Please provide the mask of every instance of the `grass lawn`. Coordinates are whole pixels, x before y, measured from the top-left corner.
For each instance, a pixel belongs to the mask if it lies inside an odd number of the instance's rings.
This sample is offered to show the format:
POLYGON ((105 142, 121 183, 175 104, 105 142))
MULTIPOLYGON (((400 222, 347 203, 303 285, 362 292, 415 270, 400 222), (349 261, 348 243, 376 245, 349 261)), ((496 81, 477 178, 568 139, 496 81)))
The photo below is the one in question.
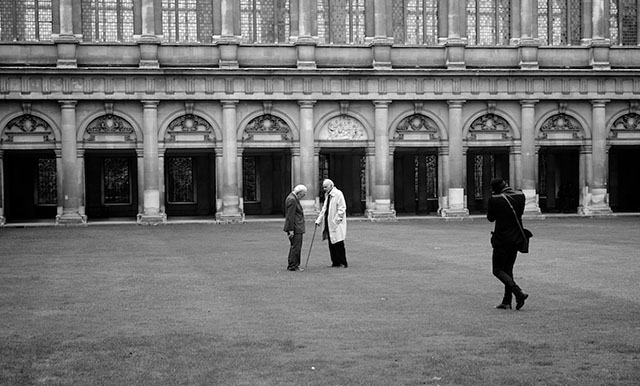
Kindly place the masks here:
MULTIPOLYGON (((489 232, 493 225, 482 219, 460 221, 404 220, 393 223, 350 222, 346 241, 349 269, 325 268, 329 263, 327 246, 317 234, 306 272, 286 272, 287 239, 280 222, 221 225, 190 224, 149 227, 128 225, 75 228, 0 228, 0 385, 13 385, 486 385, 640 385, 640 219, 634 216, 611 219, 549 219, 525 223, 535 234, 529 255, 519 255, 515 270, 516 280, 530 297, 521 311, 494 310, 502 296, 503 287, 491 274, 489 232)), ((307 255, 312 231, 304 237, 303 266, 307 255)))

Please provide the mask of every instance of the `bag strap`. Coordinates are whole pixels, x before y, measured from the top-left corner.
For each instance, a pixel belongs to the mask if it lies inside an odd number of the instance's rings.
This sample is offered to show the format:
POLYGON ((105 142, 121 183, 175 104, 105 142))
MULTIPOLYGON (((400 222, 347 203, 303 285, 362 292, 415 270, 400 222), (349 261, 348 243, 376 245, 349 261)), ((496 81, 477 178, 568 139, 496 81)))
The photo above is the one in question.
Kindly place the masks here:
POLYGON ((504 193, 501 193, 501 196, 506 200, 512 211, 516 219, 516 223, 517 223, 520 230, 525 240, 527 238, 525 234, 522 226, 515 211, 510 201, 504 193))

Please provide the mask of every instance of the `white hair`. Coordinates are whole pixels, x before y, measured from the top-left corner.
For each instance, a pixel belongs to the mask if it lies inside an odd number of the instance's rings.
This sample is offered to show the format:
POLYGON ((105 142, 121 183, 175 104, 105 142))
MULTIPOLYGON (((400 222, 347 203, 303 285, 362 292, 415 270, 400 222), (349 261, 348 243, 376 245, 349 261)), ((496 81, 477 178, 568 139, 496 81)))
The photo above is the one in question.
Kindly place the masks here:
POLYGON ((301 184, 297 185, 296 185, 293 190, 294 193, 301 192, 301 191, 306 193, 307 191, 307 189, 305 185, 301 184))
POLYGON ((324 181, 323 179, 323 184, 322 184, 324 188, 325 184, 331 185, 329 186, 333 187, 335 186, 333 181, 330 179, 325 179, 324 181))

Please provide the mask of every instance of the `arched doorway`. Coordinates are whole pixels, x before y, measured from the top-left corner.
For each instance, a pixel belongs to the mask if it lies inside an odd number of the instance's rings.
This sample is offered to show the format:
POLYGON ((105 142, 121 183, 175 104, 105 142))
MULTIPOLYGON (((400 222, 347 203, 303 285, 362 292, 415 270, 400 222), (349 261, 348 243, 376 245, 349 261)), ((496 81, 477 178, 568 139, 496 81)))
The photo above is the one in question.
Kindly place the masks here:
POLYGON ((609 135, 609 142, 612 146, 609 151, 609 203, 613 212, 640 212, 640 201, 637 196, 640 189, 640 169, 636 166, 640 164, 640 114, 632 111, 614 120, 609 135))

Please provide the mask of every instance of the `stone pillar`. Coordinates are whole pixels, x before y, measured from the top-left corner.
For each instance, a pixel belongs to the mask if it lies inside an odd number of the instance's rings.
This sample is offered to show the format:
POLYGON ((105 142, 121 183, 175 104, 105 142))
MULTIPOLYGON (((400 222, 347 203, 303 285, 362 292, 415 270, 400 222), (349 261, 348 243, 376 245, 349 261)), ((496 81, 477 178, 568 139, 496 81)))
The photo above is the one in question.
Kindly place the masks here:
POLYGON ((539 39, 535 38, 534 28, 535 22, 535 11, 537 11, 537 2, 532 0, 522 0, 520 11, 520 36, 519 45, 520 65, 521 69, 538 69, 538 48, 540 44, 539 39))
POLYGON ((391 208, 390 192, 391 188, 390 178, 389 143, 388 118, 388 109, 390 101, 383 100, 373 101, 375 108, 375 179, 371 185, 373 188, 374 209, 368 211, 367 217, 373 220, 392 220, 396 218, 396 213, 391 208))
POLYGON ((3 154, 3 150, 0 150, 0 227, 6 223, 5 213, 4 194, 4 185, 5 187, 4 178, 4 167, 3 154))
POLYGON ((580 148, 579 165, 579 202, 578 213, 585 215, 589 215, 588 206, 591 199, 591 195, 589 189, 593 185, 592 170, 591 166, 592 162, 592 145, 585 145, 580 148))
POLYGON ((301 202, 305 215, 313 216, 317 214, 315 207, 315 199, 319 192, 314 191, 314 186, 317 179, 317 171, 314 167, 314 106, 317 101, 299 101, 300 113, 300 183, 305 185, 308 189, 308 193, 301 202))
POLYGON ((141 12, 142 26, 141 24, 142 33, 136 42, 138 45, 140 54, 139 67, 144 68, 159 68, 158 53, 158 49, 160 44, 160 40, 156 33, 156 23, 157 25, 154 0, 141 0, 141 12))
POLYGON ((606 134, 606 103, 609 101, 601 100, 596 100, 592 102, 592 149, 591 160, 592 180, 590 186, 590 198, 586 205, 584 214, 592 216, 605 215, 610 215, 612 212, 608 203, 607 176, 608 156, 606 134))
POLYGON ((76 49, 77 45, 79 42, 74 33, 73 28, 73 0, 59 0, 59 17, 60 33, 52 39, 56 45, 58 57, 57 60, 57 68, 77 68, 76 49))
POLYGON ((223 206, 222 202, 223 182, 223 158, 222 153, 223 153, 222 149, 216 149, 215 157, 216 159, 215 163, 216 167, 216 213, 216 219, 222 212, 223 206))
POLYGON ((137 169, 138 173, 137 174, 138 190, 137 195, 138 193, 138 213, 144 213, 144 149, 136 149, 137 163, 137 169))
POLYGON ((78 149, 77 160, 77 166, 79 173, 78 177, 79 191, 79 211, 80 215, 86 219, 86 209, 85 205, 86 201, 86 192, 85 183, 86 179, 85 174, 85 158, 84 160, 85 150, 83 149, 78 149))
POLYGON ((138 214, 138 223, 145 225, 153 225, 166 222, 166 214, 160 211, 159 163, 158 148, 158 134, 157 119, 159 101, 153 100, 142 101, 143 109, 144 151, 144 186, 143 213, 138 214))
POLYGON ((609 53, 611 42, 607 37, 608 15, 606 11, 609 7, 605 7, 605 0, 592 0, 592 29, 591 52, 591 65, 594 70, 610 70, 609 53))
POLYGON ((374 37, 372 42, 373 56, 373 65, 374 69, 386 70, 391 69, 391 52, 393 41, 393 39, 388 37, 387 24, 387 0, 373 0, 374 10, 374 37))
POLYGON ((443 217, 463 217, 468 215, 468 210, 465 203, 465 193, 464 170, 465 166, 463 150, 463 140, 462 135, 463 131, 462 122, 462 107, 465 101, 457 100, 448 101, 449 109, 449 174, 447 198, 447 204, 444 210, 442 211, 443 217))
POLYGON ((239 101, 235 100, 225 100, 220 102, 222 103, 223 148, 222 155, 222 211, 216 214, 216 218, 220 221, 227 222, 240 222, 244 221, 244 215, 240 208, 240 199, 238 179, 238 167, 237 136, 236 107, 239 101))
POLYGON ((165 155, 166 149, 163 148, 158 150, 158 169, 159 191, 159 207, 160 213, 166 214, 166 207, 165 198, 166 192, 165 169, 165 155))
POLYGON ((235 33, 235 9, 234 2, 237 0, 221 0, 221 15, 222 21, 221 36, 217 43, 220 51, 219 68, 235 69, 239 67, 237 54, 239 42, 235 33))
POLYGON ((528 217, 541 215, 541 211, 539 207, 538 195, 536 191, 537 187, 536 174, 537 163, 535 137, 535 105, 539 100, 524 100, 520 102, 521 104, 521 151, 522 175, 520 188, 524 191, 526 199, 524 215, 528 217))
POLYGON ((80 192, 79 175, 77 155, 78 154, 76 132, 76 107, 77 101, 60 101, 61 110, 62 152, 61 156, 63 175, 62 179, 63 187, 63 207, 62 214, 56 217, 56 225, 82 225, 86 224, 86 218, 81 215, 79 210, 80 198, 80 192))
POLYGON ((446 64, 448 69, 464 69, 466 65, 465 62, 465 53, 466 39, 463 38, 464 34, 462 32, 466 26, 464 22, 465 18, 464 2, 451 0, 448 3, 448 36, 445 44, 446 48, 446 64))
POLYGON ((449 0, 438 0, 438 44, 445 44, 448 38, 448 20, 449 0))
POLYGON ((302 1, 298 3, 299 19, 299 35, 295 43, 297 50, 297 67, 300 69, 315 69, 316 67, 315 51, 317 42, 317 39, 313 37, 313 16, 316 14, 313 8, 316 4, 312 1, 302 1))
POLYGON ((445 216, 444 211, 447 208, 449 183, 450 178, 449 173, 449 151, 448 144, 438 148, 438 212, 437 210, 438 215, 443 217, 445 216))

